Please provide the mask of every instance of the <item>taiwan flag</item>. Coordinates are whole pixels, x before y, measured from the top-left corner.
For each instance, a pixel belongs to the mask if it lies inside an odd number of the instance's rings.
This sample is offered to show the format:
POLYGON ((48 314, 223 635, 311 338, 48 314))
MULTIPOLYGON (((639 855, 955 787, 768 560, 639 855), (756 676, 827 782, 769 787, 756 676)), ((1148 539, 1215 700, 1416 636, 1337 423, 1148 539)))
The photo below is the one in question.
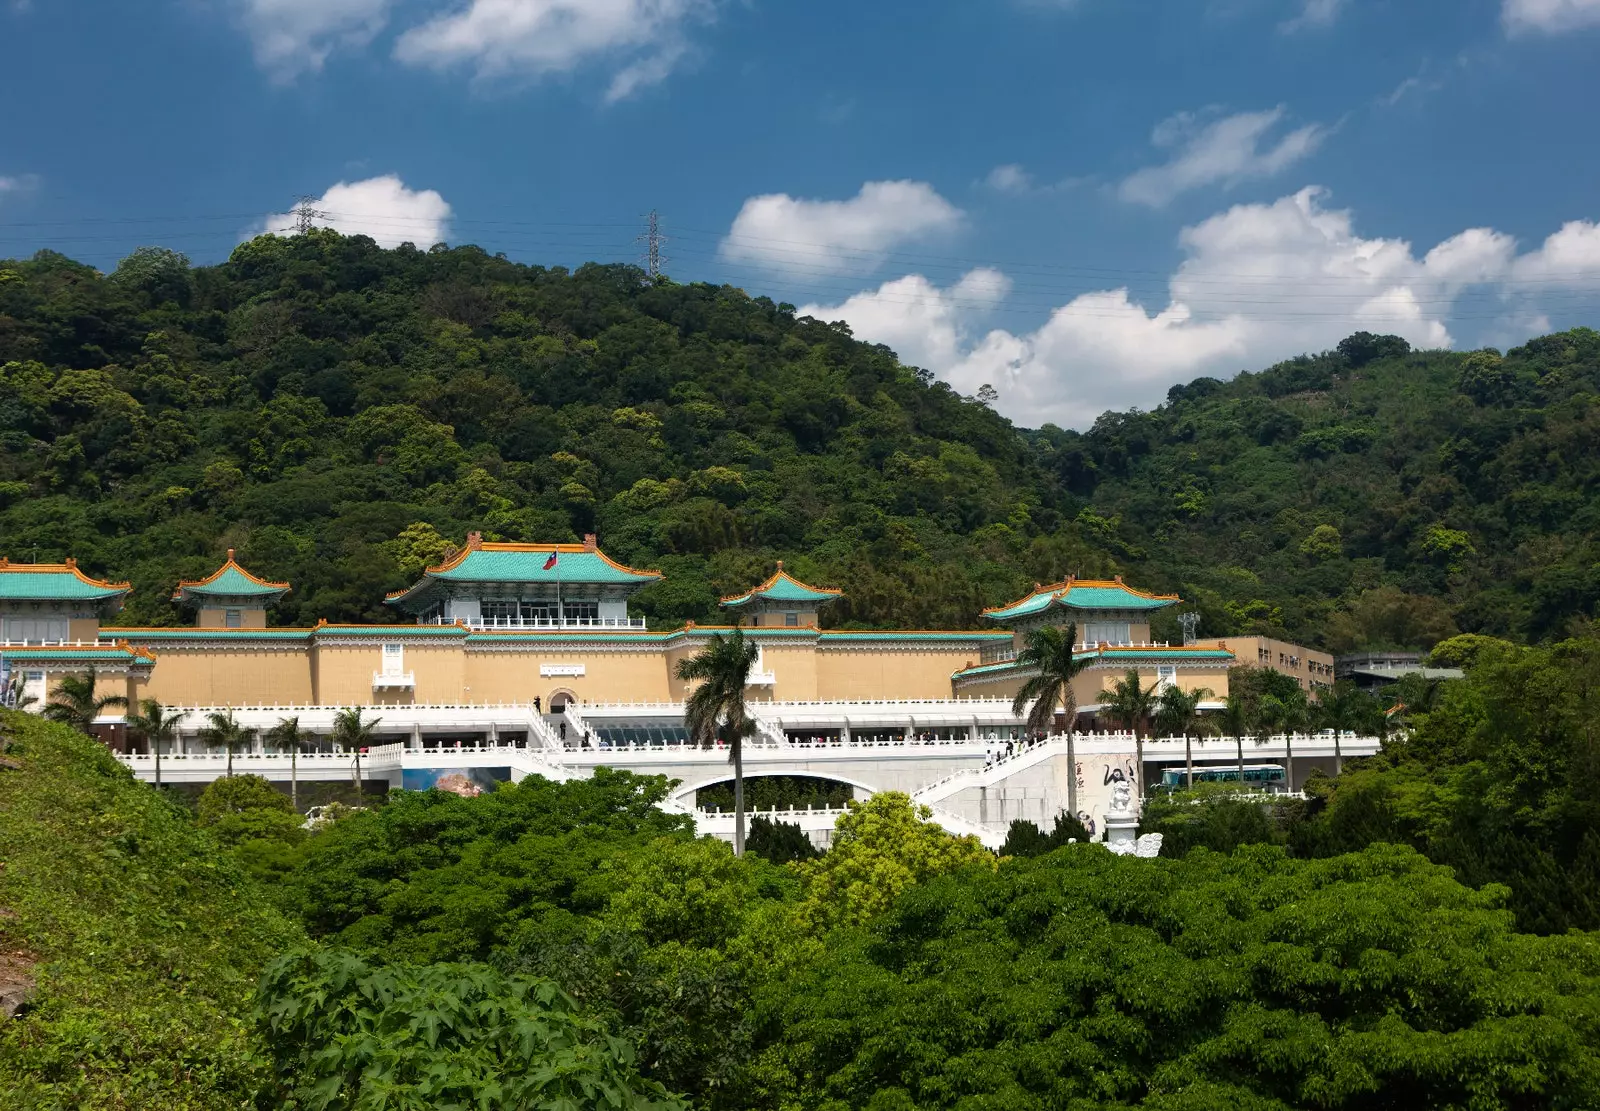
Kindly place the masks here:
POLYGON ((557 567, 559 552, 553 549, 543 566, 543 571, 549 571, 557 567))

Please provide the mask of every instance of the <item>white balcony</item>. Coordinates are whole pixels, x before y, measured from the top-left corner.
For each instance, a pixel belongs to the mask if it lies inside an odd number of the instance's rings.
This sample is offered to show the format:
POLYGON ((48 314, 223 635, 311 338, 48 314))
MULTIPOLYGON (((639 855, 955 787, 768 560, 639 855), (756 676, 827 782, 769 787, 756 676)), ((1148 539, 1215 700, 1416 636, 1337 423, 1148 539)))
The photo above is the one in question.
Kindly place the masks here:
POLYGON ((414 672, 375 672, 373 676, 372 685, 373 690, 388 689, 410 689, 414 690, 416 685, 414 672))
POLYGON ((747 679, 747 685, 756 686, 771 687, 775 685, 776 679, 775 673, 770 671, 751 671, 747 679))
MULTIPOLYGON (((512 631, 544 631, 609 629, 632 630, 643 630, 647 627, 645 618, 581 618, 549 619, 521 619, 490 617, 468 622, 468 627, 477 630, 512 631)), ((448 625, 456 623, 442 618, 433 618, 422 623, 436 625, 448 625)))

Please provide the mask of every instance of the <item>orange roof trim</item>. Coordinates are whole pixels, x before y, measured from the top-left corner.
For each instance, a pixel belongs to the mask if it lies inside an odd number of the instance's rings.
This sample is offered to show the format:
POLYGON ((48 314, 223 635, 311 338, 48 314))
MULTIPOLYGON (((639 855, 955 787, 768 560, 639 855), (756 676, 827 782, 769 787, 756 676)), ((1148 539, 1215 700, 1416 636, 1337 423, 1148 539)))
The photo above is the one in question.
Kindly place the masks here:
POLYGON ((769 590, 785 579, 813 592, 839 596, 843 594, 842 588, 821 587, 803 582, 788 574, 784 569, 782 560, 777 560, 775 572, 766 580, 752 588, 720 597, 719 602, 727 602, 753 596, 769 590))
POLYGON ((131 582, 118 582, 96 579, 83 573, 78 567, 75 558, 69 557, 62 563, 57 564, 35 563, 13 563, 8 559, 0 557, 0 572, 37 573, 43 574, 60 573, 70 573, 83 583, 104 589, 123 590, 131 591, 131 582))
POLYGON ((1158 594, 1130 586, 1119 575, 1110 580, 1081 579, 1070 576, 1066 579, 1056 583, 1044 585, 1038 584, 1026 594, 1012 602, 983 609, 982 614, 994 613, 1009 609, 1028 599, 1044 593, 1059 594, 1077 587, 1088 588, 1119 589, 1135 596, 1154 601, 1182 602, 1178 594, 1158 594))
MULTIPOLYGON (((555 552, 566 554, 593 554, 613 568, 626 573, 663 576, 660 570, 633 568, 614 560, 596 547, 581 543, 481 542, 470 543, 438 565, 425 568, 425 573, 431 574, 453 570, 475 552, 494 552, 540 554, 555 552)), ((393 598, 409 592, 410 587, 388 594, 386 598, 393 598)))
POLYGON ((253 574, 235 561, 235 549, 231 548, 227 550, 227 559, 217 570, 200 580, 179 580, 174 596, 184 588, 203 587, 209 585, 217 580, 231 569, 235 571, 254 584, 265 588, 287 590, 291 589, 291 584, 286 582, 276 582, 265 580, 253 574))

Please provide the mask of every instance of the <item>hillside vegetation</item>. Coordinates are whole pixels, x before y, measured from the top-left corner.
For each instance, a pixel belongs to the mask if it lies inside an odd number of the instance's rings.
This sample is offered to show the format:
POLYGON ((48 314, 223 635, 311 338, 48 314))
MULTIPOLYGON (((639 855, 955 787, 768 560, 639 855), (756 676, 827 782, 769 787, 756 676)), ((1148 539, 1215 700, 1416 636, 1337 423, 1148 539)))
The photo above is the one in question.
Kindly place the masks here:
POLYGON ((31 716, 0 711, 8 767, 0 771, 0 947, 11 969, 37 981, 32 1000, 15 1019, 0 1019, 0 1106, 9 1108, 184 1109, 239 1107, 260 1087, 266 1072, 251 1035, 250 1013, 256 980, 268 959, 305 936, 210 838, 196 830, 186 810, 133 778, 101 744, 31 716))
POLYGON ((53 253, 0 264, 0 536, 11 559, 77 557, 89 570, 133 578, 130 622, 173 622, 172 584, 212 571, 229 545, 253 571, 296 584, 275 616, 283 623, 386 618, 380 599, 475 528, 490 537, 553 542, 596 530, 610 555, 668 573, 637 602, 655 626, 716 619, 715 598, 765 577, 778 557, 800 577, 846 589, 826 620, 839 625, 972 626, 981 607, 1015 598, 1035 581, 1113 573, 1196 600, 1208 635, 1270 630, 1328 646, 1423 645, 1456 630, 1549 639, 1600 600, 1596 486, 1600 335, 1586 329, 1543 338, 1509 353, 1412 353, 1396 338, 1369 336, 1226 383, 1204 379, 1176 389, 1156 411, 1106 414, 1089 432, 1019 431, 991 410, 834 325, 733 288, 649 280, 635 267, 587 265, 575 271, 517 264, 474 247, 380 250, 368 239, 323 232, 246 242, 223 265, 194 269, 173 252, 143 248, 107 276, 53 253))

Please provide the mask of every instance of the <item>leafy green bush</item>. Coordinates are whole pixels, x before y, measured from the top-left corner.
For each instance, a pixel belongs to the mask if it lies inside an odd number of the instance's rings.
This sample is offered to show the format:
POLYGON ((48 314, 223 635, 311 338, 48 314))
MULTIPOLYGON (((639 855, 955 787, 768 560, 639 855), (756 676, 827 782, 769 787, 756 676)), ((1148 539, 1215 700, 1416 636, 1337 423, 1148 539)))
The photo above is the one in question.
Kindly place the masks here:
POLYGON ((552 982, 502 974, 483 965, 377 966, 344 951, 301 950, 284 954, 269 965, 262 979, 257 1020, 275 1064, 275 1087, 281 1098, 310 1109, 433 1111, 440 1108, 480 1108, 495 1111, 553 1111, 557 1109, 604 1108, 619 1111, 687 1111, 687 1105, 636 1074, 633 1047, 578 1010, 552 982))
POLYGON ((20 770, 0 770, 0 949, 37 958, 38 994, 20 1019, 0 1022, 0 1102, 9 1107, 123 1109, 236 1108, 246 1104, 267 1076, 249 1032, 250 999, 259 971, 273 955, 304 939, 211 837, 197 830, 184 807, 134 779, 97 741, 30 716, 0 711, 0 721, 20 770))
POLYGON ((1263 1108, 1496 1107, 1587 1108, 1600 1099, 1600 937, 1576 934, 1542 939, 1515 934, 1502 889, 1472 891, 1409 848, 1382 846, 1331 860, 1296 861, 1277 848, 1249 846, 1228 857, 1199 850, 1182 860, 1137 860, 1087 846, 982 871, 970 869, 912 888, 869 928, 836 934, 814 964, 764 988, 758 1003, 770 1041, 756 1067, 765 1089, 757 1104, 841 1111, 858 1108, 1263 1108))

